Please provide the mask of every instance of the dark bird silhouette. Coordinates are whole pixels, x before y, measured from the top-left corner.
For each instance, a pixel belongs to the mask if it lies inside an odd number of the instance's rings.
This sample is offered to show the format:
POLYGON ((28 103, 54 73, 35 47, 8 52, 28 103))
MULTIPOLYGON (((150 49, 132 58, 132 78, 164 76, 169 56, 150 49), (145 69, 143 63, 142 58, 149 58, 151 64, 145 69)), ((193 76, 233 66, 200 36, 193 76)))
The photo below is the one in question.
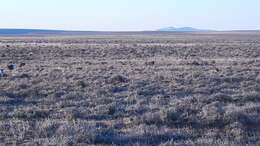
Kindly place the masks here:
POLYGON ((216 68, 215 67, 216 72, 220 72, 220 69, 216 68))
POLYGON ((22 63, 20 63, 19 67, 22 67, 26 65, 23 61, 22 63))
POLYGON ((9 70, 14 70, 16 67, 16 65, 12 63, 10 64, 8 64, 7 67, 9 70))

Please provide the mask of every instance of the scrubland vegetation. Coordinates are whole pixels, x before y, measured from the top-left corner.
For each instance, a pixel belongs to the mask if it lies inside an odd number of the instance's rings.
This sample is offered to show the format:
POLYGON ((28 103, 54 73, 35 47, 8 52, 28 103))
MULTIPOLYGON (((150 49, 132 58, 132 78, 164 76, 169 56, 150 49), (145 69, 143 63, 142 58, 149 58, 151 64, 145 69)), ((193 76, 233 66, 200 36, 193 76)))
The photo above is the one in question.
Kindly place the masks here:
POLYGON ((6 76, 0 77, 0 145, 123 145, 137 145, 141 146, 150 145, 170 146, 175 145, 260 145, 260 33, 219 33, 191 34, 187 33, 179 34, 144 34, 114 35, 64 36, 24 37, 0 37, 0 68, 5 69, 6 76), (8 70, 7 65, 11 63, 16 65, 15 70, 8 70))

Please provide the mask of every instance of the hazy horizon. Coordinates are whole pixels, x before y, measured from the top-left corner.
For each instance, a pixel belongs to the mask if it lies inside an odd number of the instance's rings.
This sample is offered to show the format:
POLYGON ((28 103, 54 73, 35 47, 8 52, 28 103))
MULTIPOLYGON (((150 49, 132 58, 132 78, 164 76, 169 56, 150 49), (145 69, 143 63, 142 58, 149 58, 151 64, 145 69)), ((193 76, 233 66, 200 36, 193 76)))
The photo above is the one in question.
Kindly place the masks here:
POLYGON ((130 0, 112 0, 108 1, 100 0, 73 0, 58 0, 54 1, 48 0, 42 1, 28 0, 24 1, 14 0, 7 0, 9 1, 0 2, 0 17, 1 21, 0 28, 37 29, 68 30, 97 31, 135 31, 154 30, 166 27, 192 27, 201 29, 224 30, 260 30, 260 11, 258 7, 260 6, 260 1, 254 0, 247 1, 243 0, 231 0, 227 1, 221 0, 201 0, 193 1, 185 0, 181 1, 175 0, 130 0))

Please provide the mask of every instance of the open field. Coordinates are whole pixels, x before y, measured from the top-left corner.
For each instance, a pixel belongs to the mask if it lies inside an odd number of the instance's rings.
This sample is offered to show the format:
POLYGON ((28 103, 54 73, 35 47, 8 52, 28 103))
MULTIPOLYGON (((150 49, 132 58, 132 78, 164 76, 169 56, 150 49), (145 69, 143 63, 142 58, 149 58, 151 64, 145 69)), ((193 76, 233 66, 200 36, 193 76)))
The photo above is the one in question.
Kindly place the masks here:
POLYGON ((0 77, 0 145, 122 145, 159 145, 163 146, 184 145, 260 145, 260 32, 232 32, 218 33, 195 33, 135 34, 64 36, 12 37, 0 37, 0 67, 6 70, 6 77, 0 77), (10 61, 18 66, 12 71, 6 68, 10 61))

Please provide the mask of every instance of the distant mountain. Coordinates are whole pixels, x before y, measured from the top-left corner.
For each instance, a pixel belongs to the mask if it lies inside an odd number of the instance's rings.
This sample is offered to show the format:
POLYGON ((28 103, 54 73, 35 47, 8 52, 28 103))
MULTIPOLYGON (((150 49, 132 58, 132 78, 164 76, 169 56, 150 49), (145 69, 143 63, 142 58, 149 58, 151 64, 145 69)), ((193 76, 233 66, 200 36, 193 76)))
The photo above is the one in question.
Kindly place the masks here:
POLYGON ((31 36, 38 35, 107 35, 116 34, 114 35, 129 34, 142 34, 144 33, 149 34, 153 34, 173 32, 202 32, 213 31, 211 30, 206 30, 198 29, 190 27, 174 28, 176 27, 169 27, 165 28, 159 29, 155 31, 111 31, 74 31, 58 30, 32 29, 6 29, 0 28, 0 36, 28 36, 33 35, 31 36))
POLYGON ((142 33, 149 34, 155 34, 160 33, 162 32, 150 31, 75 31, 57 30, 37 29, 6 29, 0 28, 0 36, 30 36, 55 35, 117 35, 134 34, 144 34, 142 33))
POLYGON ((161 31, 176 32, 204 32, 211 31, 213 30, 200 29, 189 27, 182 27, 178 28, 174 27, 165 27, 167 28, 162 28, 155 31, 161 31))
POLYGON ((58 30, 49 30, 33 29, 0 29, 0 34, 3 35, 23 35, 38 34, 52 34, 63 33, 66 31, 58 30))
POLYGON ((37 29, 1 29, 0 27, 0 35, 4 36, 7 35, 7 36, 14 35, 28 35, 26 36, 31 35, 81 35, 98 34, 102 34, 106 32, 90 31, 73 31, 57 30, 53 30, 37 29))

